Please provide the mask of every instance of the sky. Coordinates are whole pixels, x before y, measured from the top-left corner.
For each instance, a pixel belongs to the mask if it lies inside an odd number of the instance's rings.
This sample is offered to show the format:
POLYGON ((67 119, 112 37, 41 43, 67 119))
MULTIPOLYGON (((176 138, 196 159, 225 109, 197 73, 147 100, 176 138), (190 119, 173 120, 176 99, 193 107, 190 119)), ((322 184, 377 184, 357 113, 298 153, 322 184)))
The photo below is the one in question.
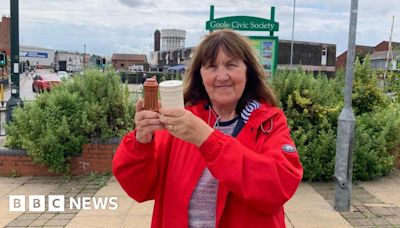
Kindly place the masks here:
MULTIPOLYGON (((62 50, 84 52, 84 45, 87 53, 110 57, 113 53, 148 54, 154 49, 154 30, 159 29, 181 29, 186 31, 186 47, 195 47, 208 32, 205 28, 205 24, 210 15, 210 5, 214 5, 215 14, 214 18, 233 16, 251 16, 269 19, 271 6, 275 6, 275 19, 279 24, 279 31, 274 34, 281 39, 292 40, 292 33, 294 0, 124 0, 19 0, 19 32, 21 45, 35 46, 57 50, 62 50)), ((347 50, 349 24, 350 0, 296 0, 294 31, 294 40, 298 41, 317 42, 332 44, 336 44, 336 56, 347 50)), ((398 0, 359 0, 356 44, 361 45, 375 46, 384 40, 389 40, 392 21, 394 15, 394 27, 392 37, 392 41, 400 42, 400 5, 398 0)), ((10 0, 0 0, 0 16, 10 16, 10 0)), ((270 33, 255 32, 244 35, 266 36, 270 33)))

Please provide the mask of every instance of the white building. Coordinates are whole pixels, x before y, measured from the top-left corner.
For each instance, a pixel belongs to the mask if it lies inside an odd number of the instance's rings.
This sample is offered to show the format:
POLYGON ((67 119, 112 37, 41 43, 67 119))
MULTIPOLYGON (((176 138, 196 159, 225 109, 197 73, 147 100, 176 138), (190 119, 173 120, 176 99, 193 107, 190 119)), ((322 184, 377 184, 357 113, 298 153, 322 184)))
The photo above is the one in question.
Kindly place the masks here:
POLYGON ((162 29, 161 32, 161 51, 171 50, 180 49, 185 47, 186 32, 185 30, 169 29, 162 29))
POLYGON ((21 45, 19 54, 20 56, 20 63, 24 63, 28 60, 30 64, 30 65, 34 66, 39 65, 42 67, 49 68, 54 65, 54 57, 55 53, 54 50, 45 48, 31 46, 27 46, 21 45))
POLYGON ((81 71, 83 68, 83 57, 84 55, 78 52, 66 51, 59 51, 59 50, 55 52, 55 56, 54 60, 55 64, 55 71, 63 71, 74 72, 81 71))
POLYGON ((388 52, 386 51, 377 51, 379 52, 375 52, 370 55, 370 65, 372 69, 379 69, 383 70, 386 69, 386 64, 388 64, 387 69, 387 70, 396 71, 400 71, 400 52, 398 51, 392 51, 389 55, 389 61, 387 61, 388 52))

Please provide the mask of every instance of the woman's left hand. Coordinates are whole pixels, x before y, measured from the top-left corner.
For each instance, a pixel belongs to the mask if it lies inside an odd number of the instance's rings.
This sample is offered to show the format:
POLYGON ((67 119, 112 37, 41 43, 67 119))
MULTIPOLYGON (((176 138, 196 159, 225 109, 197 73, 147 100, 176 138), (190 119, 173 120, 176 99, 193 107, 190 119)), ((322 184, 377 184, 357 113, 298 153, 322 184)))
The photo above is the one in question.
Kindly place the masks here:
POLYGON ((159 111, 160 115, 160 121, 165 124, 165 128, 174 136, 183 140, 194 144, 199 147, 209 136, 213 131, 211 127, 201 119, 188 110, 178 108, 168 109, 161 108, 159 111))

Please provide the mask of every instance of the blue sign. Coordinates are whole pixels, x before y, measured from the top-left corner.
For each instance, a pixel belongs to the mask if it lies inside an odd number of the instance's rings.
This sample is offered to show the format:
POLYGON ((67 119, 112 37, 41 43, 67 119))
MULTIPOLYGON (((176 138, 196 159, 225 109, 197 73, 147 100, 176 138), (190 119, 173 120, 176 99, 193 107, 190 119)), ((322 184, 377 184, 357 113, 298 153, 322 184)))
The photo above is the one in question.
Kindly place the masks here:
POLYGON ((21 51, 20 53, 20 57, 28 57, 43 58, 48 58, 48 53, 38 52, 37 52, 21 51))

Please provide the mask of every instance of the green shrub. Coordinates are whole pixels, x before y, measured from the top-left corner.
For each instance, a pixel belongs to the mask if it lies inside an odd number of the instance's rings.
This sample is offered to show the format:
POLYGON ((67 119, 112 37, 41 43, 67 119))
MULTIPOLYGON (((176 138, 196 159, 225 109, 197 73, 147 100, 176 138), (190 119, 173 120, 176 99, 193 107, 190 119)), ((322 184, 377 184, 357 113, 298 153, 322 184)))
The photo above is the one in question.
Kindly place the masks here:
POLYGON ((362 65, 358 59, 356 59, 354 77, 353 89, 352 100, 352 104, 353 110, 355 115, 360 115, 366 113, 373 112, 374 110, 382 108, 388 105, 389 101, 387 97, 378 86, 376 72, 371 70, 369 66, 369 57, 367 56, 364 60, 362 65))
POLYGON ((388 88, 388 92, 394 93, 393 94, 394 100, 400 103, 400 73, 396 72, 389 72, 387 77, 387 81, 386 83, 388 88))
POLYGON ((39 94, 34 102, 26 103, 23 108, 17 108, 13 113, 13 122, 6 126, 7 135, 6 142, 6 147, 26 149, 29 155, 33 157, 34 161, 48 166, 50 171, 60 173, 69 173, 69 164, 71 157, 80 153, 83 144, 88 142, 92 138, 108 138, 121 136, 133 127, 134 102, 129 97, 128 89, 121 84, 119 77, 112 71, 102 72, 93 69, 87 71, 81 76, 77 76, 55 88, 49 93, 39 94))
POLYGON ((337 81, 328 79, 322 75, 314 76, 301 71, 292 72, 282 71, 277 74, 273 80, 273 86, 278 95, 282 107, 288 119, 288 123, 291 128, 292 135, 298 149, 299 153, 304 169, 304 179, 309 180, 323 180, 330 179, 333 174, 334 167, 335 143, 336 128, 338 116, 342 106, 342 99, 340 89, 341 84, 337 81))
MULTIPOLYGON (((290 72, 286 71, 278 71, 273 80, 273 86, 278 96, 281 106, 286 114, 293 138, 299 151, 300 158, 304 168, 304 180, 331 180, 334 173, 336 146, 337 123, 339 114, 343 106, 344 74, 339 72, 333 80, 322 75, 314 76, 301 71, 290 72)), ((365 180, 388 174, 393 167, 394 157, 398 155, 400 142, 400 105, 390 102, 378 87, 372 71, 368 67, 369 62, 367 57, 362 65, 356 63, 353 101, 353 106, 356 117, 355 142, 353 165, 353 172, 354 180, 365 180)))
POLYGON ((357 81, 354 83, 354 87, 352 96, 352 100, 353 110, 355 115, 359 115, 365 113, 373 112, 374 110, 382 108, 388 105, 389 101, 388 97, 383 93, 381 89, 377 86, 376 82, 368 82, 364 84, 357 81))
POLYGON ((400 151, 396 151, 397 146, 400 145, 400 105, 393 103, 386 108, 369 113, 365 113, 358 117, 357 117, 355 134, 356 136, 353 161, 354 178, 358 180, 367 180, 378 176, 387 175, 393 168, 395 158, 400 151))

